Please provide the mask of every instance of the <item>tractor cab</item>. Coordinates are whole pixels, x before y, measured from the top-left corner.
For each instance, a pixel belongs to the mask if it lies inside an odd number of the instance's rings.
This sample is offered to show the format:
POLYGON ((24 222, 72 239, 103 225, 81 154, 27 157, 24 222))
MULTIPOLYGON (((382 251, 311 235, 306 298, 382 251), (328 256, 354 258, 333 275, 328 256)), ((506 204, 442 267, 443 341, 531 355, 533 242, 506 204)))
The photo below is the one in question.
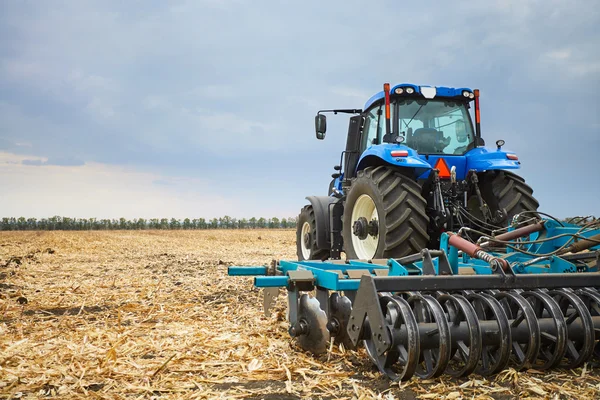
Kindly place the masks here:
MULTIPOLYGON (((397 133, 395 141, 404 144, 422 154, 432 154, 461 155, 475 146, 475 136, 469 113, 471 92, 465 91, 469 95, 456 98, 445 98, 441 97, 429 99, 417 94, 392 97, 390 107, 391 131, 397 133)), ((385 119, 383 112, 385 105, 381 99, 368 102, 365 113, 365 123, 363 131, 364 138, 362 152, 371 145, 383 143, 385 134, 385 119)))
POLYGON ((469 89, 464 88, 460 89, 425 87, 403 84, 393 88, 389 94, 390 133, 385 132, 386 119, 384 113, 386 107, 385 92, 381 92, 372 97, 365 105, 365 120, 362 145, 360 149, 361 153, 371 146, 386 143, 395 143, 402 144, 414 150, 425 160, 429 160, 429 155, 448 156, 462 156, 470 150, 484 143, 475 133, 469 111, 471 107, 471 102, 475 100, 475 93, 469 89))

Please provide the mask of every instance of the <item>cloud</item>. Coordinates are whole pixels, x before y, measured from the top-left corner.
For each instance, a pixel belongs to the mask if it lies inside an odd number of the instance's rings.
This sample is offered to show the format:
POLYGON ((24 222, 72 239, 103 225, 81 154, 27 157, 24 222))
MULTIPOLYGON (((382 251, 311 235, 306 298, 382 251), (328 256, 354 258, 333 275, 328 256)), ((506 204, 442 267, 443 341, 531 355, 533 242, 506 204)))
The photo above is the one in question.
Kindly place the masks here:
MULTIPOLYGON (((3 4, 0 29, 0 149, 24 157, 26 166, 39 165, 38 172, 57 166, 86 169, 93 164, 132 169, 162 176, 147 182, 150 187, 164 190, 171 177, 204 178, 212 183, 204 189, 210 194, 244 192, 251 206, 261 210, 261 201, 282 204, 282 197, 298 208, 305 194, 325 193, 332 165, 337 164, 345 143, 347 116, 329 117, 327 139, 321 143, 314 140, 313 117, 318 109, 359 107, 386 82, 413 82, 426 85, 479 87, 482 91, 483 133, 489 144, 501 137, 520 154, 526 177, 536 183, 543 207, 564 210, 545 174, 563 174, 564 167, 558 163, 539 168, 541 148, 549 151, 598 138, 598 110, 600 88, 599 15, 585 2, 506 0, 493 3, 443 4, 428 2, 367 7, 356 1, 276 3, 204 0, 136 5, 118 1, 39 4, 32 8, 23 3, 3 4), (278 193, 277 201, 252 194, 252 190, 278 193)), ((589 145, 579 147, 569 166, 575 170, 587 170, 595 150, 589 145)), ((572 175, 566 179, 575 186, 585 184, 585 179, 572 175)))
POLYGON ((22 156, 0 152, 0 185, 3 189, 3 194, 0 198, 0 205, 3 215, 24 215, 34 217, 46 217, 50 215, 61 215, 79 217, 116 217, 123 216, 128 218, 141 217, 147 218, 164 216, 180 218, 198 215, 208 217, 221 216, 226 214, 233 215, 232 210, 244 210, 236 201, 217 195, 207 193, 206 183, 196 179, 181 179, 167 190, 154 187, 153 182, 170 179, 153 173, 141 172, 135 169, 92 163, 81 166, 56 166, 37 160, 41 168, 32 168, 22 164, 36 164, 35 159, 26 163, 22 156), (22 160, 20 164, 8 163, 17 159, 22 160))
POLYGON ((74 157, 59 157, 55 158, 50 158, 46 160, 36 159, 23 159, 20 163, 24 165, 35 166, 50 166, 48 165, 57 166, 82 166, 86 163, 74 157))
POLYGON ((21 164, 25 165, 34 166, 38 166, 47 165, 45 161, 39 160, 38 160, 25 159, 21 161, 21 164))

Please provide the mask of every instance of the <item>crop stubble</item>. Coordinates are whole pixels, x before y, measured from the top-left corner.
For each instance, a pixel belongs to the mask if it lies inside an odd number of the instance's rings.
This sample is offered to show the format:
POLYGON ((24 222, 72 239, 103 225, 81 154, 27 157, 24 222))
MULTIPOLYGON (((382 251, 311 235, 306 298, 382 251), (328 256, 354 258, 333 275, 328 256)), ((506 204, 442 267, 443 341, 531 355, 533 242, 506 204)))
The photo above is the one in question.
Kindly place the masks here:
POLYGON ((208 231, 9 232, 0 233, 0 398, 35 398, 46 396, 65 398, 354 398, 512 398, 516 396, 539 398, 600 398, 600 376, 591 365, 572 371, 559 370, 548 372, 507 370, 494 377, 471 376, 464 379, 441 378, 428 381, 414 379, 407 383, 390 383, 372 368, 363 351, 354 352, 335 347, 326 355, 314 357, 301 351, 287 333, 285 297, 281 294, 272 318, 262 315, 260 292, 252 286, 252 279, 228 277, 226 271, 228 265, 264 265, 274 258, 295 259, 295 232, 290 230, 216 230, 208 231))

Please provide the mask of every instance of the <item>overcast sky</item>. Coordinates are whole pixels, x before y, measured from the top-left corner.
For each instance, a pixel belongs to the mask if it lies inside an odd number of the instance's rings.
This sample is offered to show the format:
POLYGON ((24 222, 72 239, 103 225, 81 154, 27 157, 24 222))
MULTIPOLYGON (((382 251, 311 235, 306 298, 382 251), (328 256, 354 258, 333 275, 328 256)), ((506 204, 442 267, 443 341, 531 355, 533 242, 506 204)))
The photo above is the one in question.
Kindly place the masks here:
POLYGON ((326 141, 317 141, 314 136, 314 113, 323 108, 358 108, 386 82, 481 88, 482 133, 488 144, 504 138, 507 148, 518 153, 523 166, 520 173, 534 189, 542 210, 558 216, 600 214, 600 178, 597 159, 600 152, 600 3, 596 0, 585 1, 521 0, 465 2, 331 1, 296 2, 227 0, 152 1, 0 1, 0 216, 148 217, 295 216, 306 202, 305 195, 326 194, 330 176, 345 144, 348 116, 330 116, 326 141))

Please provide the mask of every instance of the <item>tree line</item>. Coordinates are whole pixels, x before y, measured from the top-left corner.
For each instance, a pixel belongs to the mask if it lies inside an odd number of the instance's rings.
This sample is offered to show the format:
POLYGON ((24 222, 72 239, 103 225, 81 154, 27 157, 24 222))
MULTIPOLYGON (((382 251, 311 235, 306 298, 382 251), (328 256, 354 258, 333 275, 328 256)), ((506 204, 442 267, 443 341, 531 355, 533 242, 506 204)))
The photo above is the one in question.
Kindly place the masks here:
POLYGON ((182 219, 170 218, 155 218, 151 219, 137 218, 131 220, 124 218, 114 219, 76 218, 56 216, 48 218, 43 218, 5 217, 0 220, 0 231, 47 230, 134 230, 157 229, 167 230, 178 229, 188 230, 199 229, 282 229, 296 228, 296 218, 294 217, 280 219, 276 217, 271 218, 257 217, 237 219, 229 216, 209 219, 201 218, 188 218, 182 219))

